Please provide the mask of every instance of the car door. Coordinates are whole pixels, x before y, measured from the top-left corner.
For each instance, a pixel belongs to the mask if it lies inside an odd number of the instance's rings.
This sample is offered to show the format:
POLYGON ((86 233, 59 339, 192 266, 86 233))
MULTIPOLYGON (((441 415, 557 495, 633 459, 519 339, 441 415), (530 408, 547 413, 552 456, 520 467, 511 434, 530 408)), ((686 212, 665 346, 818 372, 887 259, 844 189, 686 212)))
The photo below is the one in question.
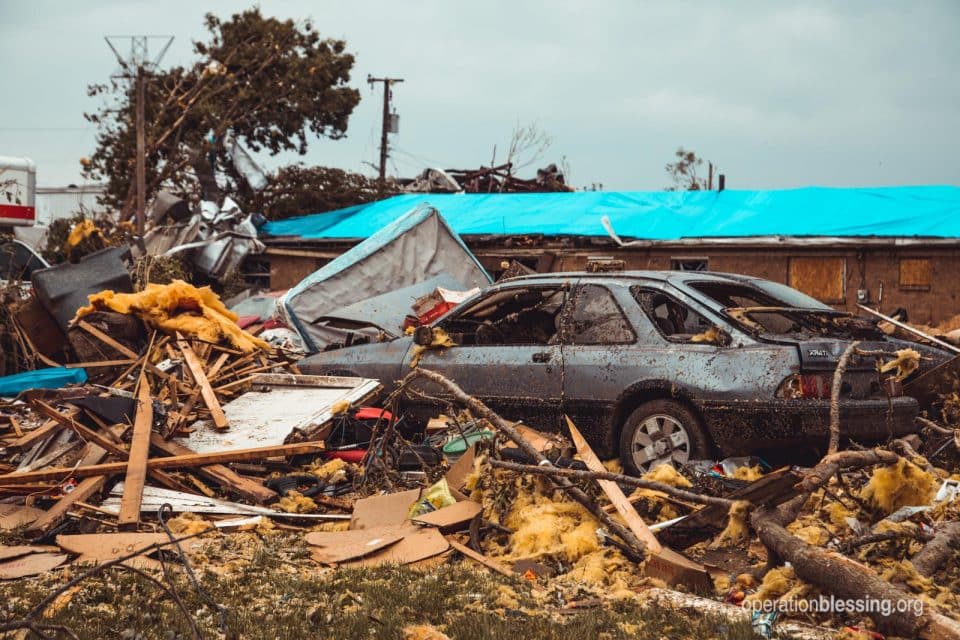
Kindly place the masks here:
POLYGON ((584 283, 573 290, 562 321, 562 345, 564 369, 563 384, 563 408, 594 449, 601 455, 614 455, 613 436, 613 413, 616 402, 626 386, 622 370, 629 365, 634 353, 633 345, 637 338, 630 321, 615 293, 625 287, 617 286, 612 288, 602 284, 584 283))
MULTIPOLYGON (((439 321, 435 326, 444 331, 454 340, 454 347, 427 349, 420 354, 418 366, 438 372, 454 381, 467 393, 479 399, 506 419, 522 421, 533 427, 553 431, 559 427, 562 386, 562 354, 559 338, 559 316, 566 301, 568 287, 564 284, 526 285, 497 288, 439 321)), ((439 387, 421 379, 414 386, 410 399, 416 402, 417 391, 427 396, 443 398, 439 387)), ((405 358, 405 368, 409 369, 413 353, 405 358)))

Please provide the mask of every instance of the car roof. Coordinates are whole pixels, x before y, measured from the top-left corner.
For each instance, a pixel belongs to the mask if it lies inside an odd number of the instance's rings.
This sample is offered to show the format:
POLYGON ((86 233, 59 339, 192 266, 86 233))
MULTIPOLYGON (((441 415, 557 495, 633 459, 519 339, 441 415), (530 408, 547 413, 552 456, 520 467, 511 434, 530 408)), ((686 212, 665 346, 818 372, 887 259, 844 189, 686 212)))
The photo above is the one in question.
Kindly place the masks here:
POLYGON ((600 272, 562 272, 525 275, 507 279, 496 284, 504 284, 522 282, 533 284, 538 283, 553 283, 564 280, 573 279, 586 279, 594 281, 608 281, 651 280, 666 282, 711 281, 733 283, 747 283, 758 279, 753 277, 740 274, 704 271, 644 270, 634 271, 600 272))

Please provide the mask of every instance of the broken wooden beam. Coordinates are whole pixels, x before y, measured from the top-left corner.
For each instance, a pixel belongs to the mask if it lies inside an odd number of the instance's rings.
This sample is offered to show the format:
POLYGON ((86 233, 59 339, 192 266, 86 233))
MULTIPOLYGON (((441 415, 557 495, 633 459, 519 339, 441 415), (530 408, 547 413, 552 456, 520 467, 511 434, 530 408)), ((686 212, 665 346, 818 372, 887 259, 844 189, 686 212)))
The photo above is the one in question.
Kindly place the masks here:
POLYGON ((118 527, 123 528, 135 528, 140 519, 140 504, 147 473, 147 464, 149 457, 150 435, 152 430, 153 408, 151 393, 148 381, 145 374, 141 371, 138 392, 138 408, 134 422, 131 443, 128 458, 124 485, 125 489, 118 518, 118 527))
MULTIPOLYGON (((631 531, 646 544, 649 552, 655 554, 662 553, 662 546, 632 505, 618 485, 610 480, 599 479, 596 481, 631 531)), ((597 472, 607 471, 601 462, 572 421, 568 416, 564 416, 573 442, 579 456, 590 471, 597 472)))
MULTIPOLYGON (((213 465, 231 462, 240 462, 275 457, 284 457, 324 452, 325 448, 322 441, 311 442, 244 449, 212 453, 173 456, 148 459, 147 469, 171 469, 213 465)), ((127 469, 127 462, 115 462, 72 468, 53 468, 38 471, 0 475, 0 486, 50 480, 64 480, 68 478, 81 478, 122 473, 127 469)))
MULTIPOLYGON (((257 481, 247 478, 220 464, 212 464, 199 467, 196 471, 201 475, 243 498, 255 503, 266 503, 276 498, 277 494, 257 481)), ((196 454, 192 450, 176 442, 164 440, 159 434, 153 433, 151 437, 151 446, 169 456, 179 455, 179 456, 196 454)))
POLYGON ((225 429, 229 427, 229 422, 226 417, 215 393, 198 358, 187 341, 178 334, 177 344, 184 358, 186 364, 195 382, 200 389, 201 396, 211 415, 211 419, 217 429, 225 429))

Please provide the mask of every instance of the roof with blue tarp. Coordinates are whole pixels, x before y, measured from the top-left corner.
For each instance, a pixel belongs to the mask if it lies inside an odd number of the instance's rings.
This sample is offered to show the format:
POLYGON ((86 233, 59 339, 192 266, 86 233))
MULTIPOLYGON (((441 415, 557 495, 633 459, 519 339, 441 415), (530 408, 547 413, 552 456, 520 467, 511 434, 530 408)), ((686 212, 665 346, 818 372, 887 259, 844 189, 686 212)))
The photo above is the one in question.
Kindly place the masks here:
POLYGON ((663 241, 702 237, 816 236, 823 237, 859 237, 863 236, 960 238, 960 186, 909 186, 872 188, 809 188, 758 191, 596 192, 500 194, 403 194, 377 202, 332 211, 267 223, 261 230, 262 235, 334 240, 366 238, 424 202, 436 208, 459 235, 481 235, 607 236, 600 219, 607 216, 618 236, 663 241))

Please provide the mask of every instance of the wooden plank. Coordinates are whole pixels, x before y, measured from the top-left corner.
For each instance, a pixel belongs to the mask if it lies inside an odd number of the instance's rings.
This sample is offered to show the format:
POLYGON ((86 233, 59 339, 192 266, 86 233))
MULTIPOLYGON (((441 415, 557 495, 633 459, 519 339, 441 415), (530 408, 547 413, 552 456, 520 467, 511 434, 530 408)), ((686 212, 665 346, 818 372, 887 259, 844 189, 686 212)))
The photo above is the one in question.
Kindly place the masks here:
POLYGON ((200 387, 201 395, 211 415, 212 420, 216 428, 225 429, 229 427, 229 423, 224 413, 215 393, 197 356, 190 347, 189 343, 181 338, 178 333, 177 344, 191 373, 196 384, 200 387))
POLYGON ((124 345, 115 340, 105 333, 83 320, 78 320, 77 325, 82 329, 123 355, 133 360, 140 359, 139 355, 124 345))
MULTIPOLYGON (((81 438, 98 446, 121 460, 129 460, 129 451, 118 443, 120 438, 110 439, 113 434, 108 431, 104 434, 99 433, 76 421, 72 418, 64 415, 42 401, 38 400, 34 402, 35 407, 39 412, 76 432, 81 438)), ((168 488, 179 491, 187 489, 183 484, 168 474, 158 469, 149 469, 148 472, 150 476, 168 488)), ((33 462, 32 467, 43 466, 33 462)))
POLYGON ((505 576, 512 578, 517 576, 507 566, 478 552, 467 546, 462 544, 451 537, 446 537, 449 545, 462 554, 475 561, 505 576))
POLYGON ((41 440, 53 434, 63 428, 58 422, 51 420, 35 429, 26 433, 21 437, 5 446, 7 449, 16 450, 22 450, 30 447, 41 440))
MULTIPOLYGON (((49 509, 32 522, 25 532, 28 537, 37 537, 59 524, 67 515, 75 503, 84 501, 102 489, 106 480, 104 476, 82 479, 71 492, 65 494, 49 509)), ((88 443, 80 463, 82 465, 92 465, 100 462, 107 456, 107 452, 102 448, 92 443, 88 443)))
POLYGON ((140 521, 140 505, 147 474, 147 466, 153 418, 153 406, 149 384, 145 374, 141 371, 138 392, 138 409, 135 417, 124 485, 125 489, 122 499, 118 523, 119 528, 135 528, 140 521))
POLYGON ((228 353, 221 353, 217 359, 207 372, 208 379, 214 379, 227 361, 231 355, 228 353))
MULTIPOLYGON (((252 502, 259 503, 269 502, 277 497, 276 493, 256 481, 240 475, 223 465, 208 465, 199 467, 198 473, 221 486, 234 492, 241 497, 252 502)), ((151 446, 167 455, 189 455, 194 453, 192 450, 178 443, 165 440, 158 434, 154 433, 151 437, 151 446)))
MULTIPOLYGON (((664 549, 657 539, 640 517, 621 489, 615 482, 608 480, 597 480, 598 484, 609 499, 632 532, 647 545, 648 551, 652 554, 658 554, 664 549)), ((573 442, 579 455, 589 470, 596 472, 602 472, 606 470, 598 458, 569 417, 565 417, 573 442)))
POLYGON ((93 368, 114 367, 131 365, 137 361, 133 359, 124 359, 122 360, 114 360, 96 361, 75 363, 71 363, 63 365, 66 369, 79 368, 93 368))
POLYGON ((29 526, 25 531, 25 535, 32 538, 37 537, 59 524, 78 501, 82 502, 102 489, 106 481, 106 476, 83 478, 70 493, 64 494, 62 498, 29 526))
MULTIPOLYGON (((174 456, 148 459, 147 469, 156 469, 185 468, 264 459, 274 457, 284 457, 319 453, 326 450, 322 441, 245 449, 223 452, 174 456)), ((126 472, 127 462, 112 462, 72 468, 54 468, 31 472, 0 475, 0 486, 50 480, 61 481, 71 477, 80 478, 114 474, 126 472)))
POLYGON ((16 434, 18 438, 22 438, 24 434, 21 427, 18 419, 16 416, 10 415, 8 419, 16 434))

